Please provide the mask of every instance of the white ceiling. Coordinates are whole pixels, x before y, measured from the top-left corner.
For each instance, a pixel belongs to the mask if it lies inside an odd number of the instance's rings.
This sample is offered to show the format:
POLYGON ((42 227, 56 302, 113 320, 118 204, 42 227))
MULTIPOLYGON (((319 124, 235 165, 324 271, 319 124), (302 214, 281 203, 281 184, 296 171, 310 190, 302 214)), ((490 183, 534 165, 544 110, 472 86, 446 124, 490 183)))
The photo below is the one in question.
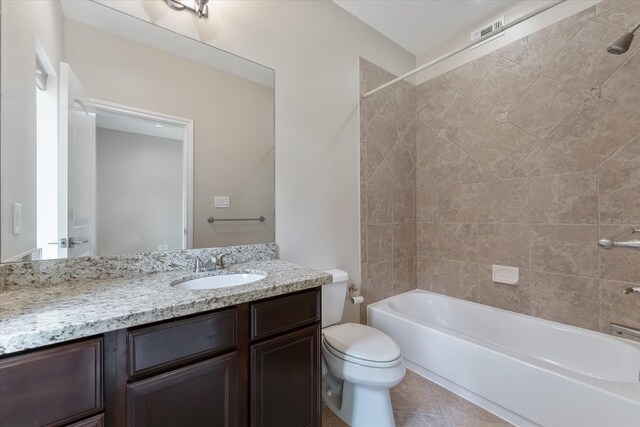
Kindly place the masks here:
POLYGON ((524 0, 334 0, 335 3, 353 15, 416 56, 442 44, 464 32, 469 32, 499 16, 512 7, 524 2, 524 0))

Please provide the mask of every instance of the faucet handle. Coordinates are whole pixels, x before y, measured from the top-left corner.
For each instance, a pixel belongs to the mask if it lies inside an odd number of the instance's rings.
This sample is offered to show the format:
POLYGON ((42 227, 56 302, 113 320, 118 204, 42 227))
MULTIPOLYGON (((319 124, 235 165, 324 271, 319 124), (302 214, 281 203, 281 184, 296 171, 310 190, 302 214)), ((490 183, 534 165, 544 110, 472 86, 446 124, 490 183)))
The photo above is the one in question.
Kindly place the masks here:
POLYGON ((229 255, 231 255, 228 253, 223 253, 225 254, 215 255, 211 258, 214 260, 215 260, 215 264, 218 269, 223 269, 227 266, 225 266, 224 258, 229 255))
POLYGON ((193 258, 195 262, 194 268, 194 272, 197 273, 199 273, 205 271, 204 263, 200 257, 194 256, 193 258))

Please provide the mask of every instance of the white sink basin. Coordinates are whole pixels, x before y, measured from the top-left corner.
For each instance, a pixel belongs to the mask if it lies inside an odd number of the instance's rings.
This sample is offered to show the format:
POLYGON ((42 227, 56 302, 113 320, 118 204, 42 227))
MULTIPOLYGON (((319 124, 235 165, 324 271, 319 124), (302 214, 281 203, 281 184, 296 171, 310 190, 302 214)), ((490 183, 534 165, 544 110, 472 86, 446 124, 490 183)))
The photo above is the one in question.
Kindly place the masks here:
POLYGON ((218 289, 242 285, 254 282, 263 279, 267 275, 248 273, 246 274, 226 274, 204 277, 181 282, 175 285, 175 288, 186 290, 199 290, 218 289))

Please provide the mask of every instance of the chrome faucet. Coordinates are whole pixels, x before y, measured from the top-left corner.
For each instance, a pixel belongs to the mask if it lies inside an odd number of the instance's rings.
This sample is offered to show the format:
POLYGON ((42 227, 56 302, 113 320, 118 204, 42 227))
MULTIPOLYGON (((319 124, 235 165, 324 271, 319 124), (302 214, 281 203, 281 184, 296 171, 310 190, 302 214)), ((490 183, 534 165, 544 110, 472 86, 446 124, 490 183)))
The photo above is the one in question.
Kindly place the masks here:
POLYGON ((193 257, 195 261, 194 270, 195 273, 200 273, 205 272, 214 271, 218 269, 224 269, 226 266, 224 262, 224 257, 229 254, 222 254, 220 255, 213 255, 205 262, 199 257, 193 257))

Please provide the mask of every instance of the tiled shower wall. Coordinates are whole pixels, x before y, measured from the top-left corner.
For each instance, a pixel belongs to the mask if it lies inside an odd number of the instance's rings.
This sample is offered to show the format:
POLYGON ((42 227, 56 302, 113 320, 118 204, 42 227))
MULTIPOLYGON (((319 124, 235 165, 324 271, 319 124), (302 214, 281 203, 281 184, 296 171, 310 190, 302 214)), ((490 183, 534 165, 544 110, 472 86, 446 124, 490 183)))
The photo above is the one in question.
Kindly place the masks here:
MULTIPOLYGON (((416 288, 415 200, 416 180, 416 130, 415 87, 408 83, 402 82, 363 100, 361 104, 361 141, 360 192, 361 196, 362 292, 367 304, 416 288)), ((378 67, 361 59, 360 64, 360 87, 362 94, 395 77, 378 67)))
MULTIPOLYGON (((416 87, 416 193, 415 198, 417 287, 502 308, 586 328, 609 332, 609 321, 640 327, 640 296, 622 294, 621 288, 640 285, 640 252, 622 249, 598 250, 597 239, 640 225, 640 43, 636 40, 627 55, 617 56, 606 53, 606 46, 622 32, 640 20, 640 1, 613 1, 609 0, 416 87), (491 264, 520 267, 520 280, 517 286, 494 283, 491 278, 491 264)), ((383 287, 380 297, 403 288, 400 284, 384 285, 371 267, 371 237, 366 235, 369 266, 362 289, 383 287)), ((368 124, 364 147, 367 169, 374 129, 368 124)), ((379 205, 370 203, 367 190, 366 215, 379 205)), ((365 185, 370 186, 370 176, 365 176, 365 185)), ((378 296, 373 289, 366 292, 378 296)))

